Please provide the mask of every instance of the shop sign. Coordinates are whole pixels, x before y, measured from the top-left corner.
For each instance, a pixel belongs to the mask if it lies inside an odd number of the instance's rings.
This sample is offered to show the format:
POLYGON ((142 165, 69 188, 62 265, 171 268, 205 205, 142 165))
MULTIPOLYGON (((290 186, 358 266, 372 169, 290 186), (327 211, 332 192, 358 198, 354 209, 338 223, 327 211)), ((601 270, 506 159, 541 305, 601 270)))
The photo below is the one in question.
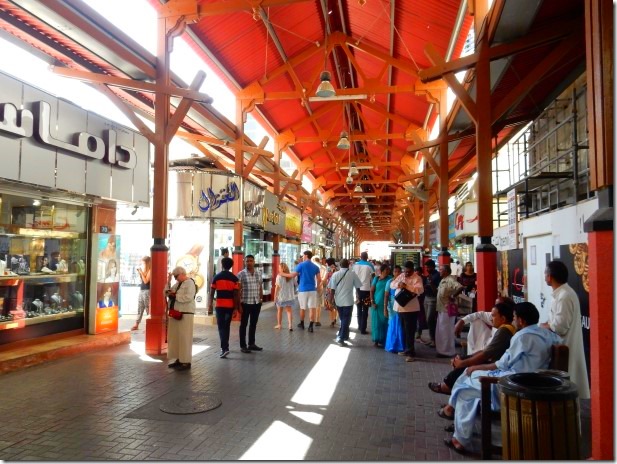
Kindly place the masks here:
POLYGON ((334 232, 326 229, 322 230, 325 231, 325 246, 328 247, 334 247, 335 240, 334 239, 334 232))
POLYGON ((187 218, 215 218, 235 220, 240 220, 240 190, 241 180, 238 176, 196 171, 177 172, 177 216, 187 218))
POLYGON ((285 235, 289 237, 300 237, 302 233, 302 217, 301 210, 286 203, 285 230, 285 235))
POLYGON ((244 225, 262 226, 262 219, 265 196, 265 190, 245 180, 243 196, 244 208, 244 225))
POLYGON ((478 235, 478 213, 477 202, 473 201, 474 202, 464 202, 454 213, 454 238, 458 237, 474 235, 478 235))
POLYGON ((312 243, 312 222, 307 214, 302 214, 302 224, 301 243, 312 243))
POLYGON ((517 198, 516 191, 513 187, 513 189, 509 190, 507 194, 508 225, 508 232, 509 248, 514 249, 518 248, 518 232, 517 209, 517 198))
POLYGON ((140 133, 119 125, 4 74, 0 73, 0 149, 3 154, 2 178, 88 195, 149 206, 149 142, 140 133))
MULTIPOLYGON (((448 237, 449 243, 453 241, 456 235, 455 234, 455 213, 453 213, 448 215, 448 237)), ((447 246, 449 245, 447 244, 441 244, 442 247, 447 246)))
POLYGON ((264 230, 281 235, 285 235, 285 209, 283 204, 280 204, 277 196, 268 191, 265 191, 264 207, 262 213, 262 223, 264 230))
POLYGON ((440 221, 436 220, 429 223, 429 243, 432 245, 436 245, 434 244, 440 243, 439 230, 439 222, 440 221))

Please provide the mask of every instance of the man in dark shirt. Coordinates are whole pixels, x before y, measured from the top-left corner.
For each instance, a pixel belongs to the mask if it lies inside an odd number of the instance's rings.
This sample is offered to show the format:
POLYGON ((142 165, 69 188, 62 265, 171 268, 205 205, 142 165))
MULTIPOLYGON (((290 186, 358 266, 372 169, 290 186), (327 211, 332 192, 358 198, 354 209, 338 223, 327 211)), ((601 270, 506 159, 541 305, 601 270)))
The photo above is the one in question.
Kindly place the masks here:
POLYGON ((497 329, 490 342, 483 350, 477 352, 470 356, 461 357, 457 355, 452 359, 451 364, 454 369, 445 377, 443 382, 439 383, 435 382, 429 382, 429 388, 434 392, 446 394, 450 394, 453 386, 457 378, 464 372, 467 367, 477 365, 494 362, 500 358, 510 345, 510 341, 515 332, 515 329, 512 324, 513 316, 513 304, 507 303, 496 303, 491 312, 493 326, 497 329))
POLYGON ((436 270, 436 265, 434 260, 430 259, 425 262, 425 264, 427 271, 427 275, 424 279, 425 290, 424 295, 424 301, 425 315, 431 340, 428 346, 435 347, 435 338, 437 319, 436 303, 437 289, 441 280, 440 272, 436 270))
POLYGON ((208 311, 210 314, 212 311, 213 301, 216 293, 216 306, 215 310, 221 346, 220 358, 225 358, 229 353, 229 343, 230 329, 233 311, 235 309, 239 309, 240 305, 239 300, 239 279, 230 270, 233 265, 233 258, 225 257, 221 260, 223 270, 214 276, 211 286, 208 311))

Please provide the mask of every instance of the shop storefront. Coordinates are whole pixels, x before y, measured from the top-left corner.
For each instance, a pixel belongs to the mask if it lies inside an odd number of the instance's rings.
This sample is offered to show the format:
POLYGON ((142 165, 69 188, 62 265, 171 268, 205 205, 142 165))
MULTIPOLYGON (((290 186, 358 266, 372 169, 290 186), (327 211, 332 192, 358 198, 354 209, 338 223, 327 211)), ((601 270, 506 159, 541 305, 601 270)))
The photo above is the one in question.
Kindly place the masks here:
POLYGON ((301 210, 289 204, 285 204, 286 211, 285 218, 285 236, 280 238, 279 247, 280 263, 286 263, 290 269, 294 269, 294 261, 297 259, 301 252, 300 245, 300 240, 302 233, 302 217, 301 210))
POLYGON ((119 298, 120 242, 115 234, 115 202, 144 205, 149 203, 149 142, 138 133, 8 76, 0 73, 0 102, 3 112, 0 134, 2 157, 0 196, 0 345, 60 333, 99 333, 117 330, 119 298))
POLYGON ((242 181, 240 177, 223 171, 206 169, 194 170, 179 169, 177 173, 177 208, 170 232, 169 244, 170 266, 183 266, 190 277, 194 279, 197 286, 196 305, 199 313, 203 313, 207 307, 209 284, 214 275, 217 256, 214 252, 218 247, 220 253, 220 241, 214 241, 217 236, 227 243, 232 232, 233 222, 240 219, 242 197, 241 193, 242 181))

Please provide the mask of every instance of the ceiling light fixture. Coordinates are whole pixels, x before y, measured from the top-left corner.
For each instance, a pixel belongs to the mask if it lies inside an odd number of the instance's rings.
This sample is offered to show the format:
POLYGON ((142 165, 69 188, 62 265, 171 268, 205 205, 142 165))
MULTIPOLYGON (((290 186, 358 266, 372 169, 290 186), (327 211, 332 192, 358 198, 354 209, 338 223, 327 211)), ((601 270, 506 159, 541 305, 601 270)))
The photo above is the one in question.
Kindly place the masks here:
POLYGON ((351 162, 349 170, 349 175, 353 177, 359 175, 359 172, 355 162, 351 162))
POLYGON ((353 178, 350 176, 349 175, 346 179, 346 183, 347 185, 351 185, 353 182, 353 178))
POLYGON ((363 190, 361 185, 357 184, 355 188, 354 187, 354 192, 357 193, 363 193, 363 190))
POLYGON ((320 83, 318 87, 316 92, 316 96, 321 97, 333 97, 336 93, 331 83, 331 75, 329 71, 322 71, 320 75, 320 83))
POLYGON ((342 131, 340 135, 340 138, 337 144, 337 148, 339 149, 346 150, 350 148, 350 141, 349 141, 347 132, 343 131, 342 131))
POLYGON ((367 201, 365 197, 362 197, 360 201, 360 204, 366 205, 367 203, 367 201))

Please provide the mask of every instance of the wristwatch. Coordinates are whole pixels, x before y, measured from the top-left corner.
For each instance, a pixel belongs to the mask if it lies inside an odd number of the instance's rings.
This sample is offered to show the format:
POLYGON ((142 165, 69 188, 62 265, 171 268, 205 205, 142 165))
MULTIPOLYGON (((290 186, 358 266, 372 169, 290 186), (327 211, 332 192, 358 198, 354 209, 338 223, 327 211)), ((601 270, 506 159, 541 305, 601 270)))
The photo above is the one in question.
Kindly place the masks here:
POLYGON ((176 266, 181 266, 186 270, 187 276, 193 279, 198 289, 200 289, 204 284, 205 280, 203 276, 199 273, 200 267, 199 255, 200 255, 204 247, 203 245, 195 244, 191 248, 187 253, 176 260, 176 266))

